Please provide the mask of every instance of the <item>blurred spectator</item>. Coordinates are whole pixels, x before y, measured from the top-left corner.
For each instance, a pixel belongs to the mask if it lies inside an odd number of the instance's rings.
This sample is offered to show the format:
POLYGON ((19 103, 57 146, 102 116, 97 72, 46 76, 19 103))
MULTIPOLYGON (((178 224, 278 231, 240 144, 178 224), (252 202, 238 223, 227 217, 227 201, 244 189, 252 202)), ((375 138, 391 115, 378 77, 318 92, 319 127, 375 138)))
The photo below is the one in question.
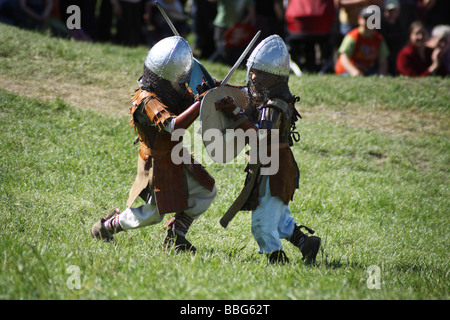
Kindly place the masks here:
POLYGON ((111 31, 113 19, 112 7, 111 0, 100 0, 101 2, 98 15, 96 19, 97 23, 97 32, 96 39, 100 41, 110 41, 112 37, 112 33, 111 31))
POLYGON ((339 3, 340 8, 339 11, 340 31, 342 36, 344 36, 350 31, 357 27, 358 27, 358 23, 359 15, 360 11, 364 8, 371 5, 376 5, 382 8, 384 4, 384 0, 340 0, 339 3))
POLYGON ((401 12, 400 9, 400 4, 398 0, 386 0, 384 6, 383 13, 381 21, 381 30, 378 31, 383 35, 390 52, 388 59, 388 73, 391 75, 396 75, 396 59, 399 52, 403 47, 405 43, 404 40, 404 33, 407 33, 407 31, 402 29, 399 19, 398 19, 401 12))
POLYGON ((216 2, 211 1, 207 0, 193 0, 193 14, 194 18, 193 23, 193 29, 195 36, 195 45, 194 54, 200 58, 207 58, 211 56, 215 50, 214 35, 214 30, 213 21, 216 15, 217 11, 217 6, 216 2))
POLYGON ((6 23, 20 27, 44 31, 45 30, 50 30, 51 34, 55 36, 61 36, 63 37, 68 36, 67 28, 61 21, 58 10, 58 2, 55 0, 19 0, 21 1, 13 0, 0 0, 0 22, 6 23))
POLYGON ((184 3, 178 0, 147 0, 145 4, 144 21, 147 26, 148 34, 147 44, 151 46, 164 38, 175 35, 157 7, 156 2, 162 7, 177 31, 182 37, 186 37, 190 30, 190 28, 187 22, 188 17, 184 9, 184 3))
MULTIPOLYGON (((213 55, 217 54, 220 61, 229 64, 234 64, 235 60, 239 57, 242 51, 240 48, 227 48, 225 44, 225 38, 226 32, 238 23, 245 25, 255 26, 256 20, 256 14, 254 2, 253 0, 209 0, 217 2, 217 13, 213 23, 214 25, 214 39, 216 47, 216 51, 213 55)), ((239 36, 239 34, 235 34, 235 36, 239 36)))
POLYGON ((351 31, 345 36, 339 49, 339 57, 335 67, 335 74, 357 76, 362 75, 387 74, 387 58, 389 54, 389 50, 382 35, 373 29, 368 28, 366 21, 368 17, 372 16, 373 12, 366 7, 360 12, 358 20, 359 26, 351 31))
POLYGON ((285 30, 285 24, 283 0, 265 0, 263 1, 255 1, 256 25, 256 29, 261 31, 260 40, 264 39, 269 36, 277 33, 280 37, 284 38, 285 30))
POLYGON ((21 21, 26 27, 34 29, 43 29, 48 25, 51 11, 52 11, 53 5, 52 0, 20 0, 19 2, 22 13, 23 13, 21 21))
POLYGON ((331 32, 335 16, 335 12, 338 5, 338 0, 290 0, 287 6, 285 15, 286 19, 288 34, 287 41, 290 53, 294 62, 298 64, 303 71, 310 72, 317 72, 323 69, 326 64, 332 57, 331 32))
POLYGON ((438 37, 431 43, 427 47, 427 42, 429 38, 429 34, 424 24, 420 21, 412 22, 410 29, 409 44, 400 51, 397 58, 397 70, 399 74, 412 77, 419 77, 431 75, 439 75, 444 76, 448 74, 448 72, 442 60, 444 50, 448 50, 448 45, 446 37, 438 37))
POLYGON ((134 46, 143 43, 142 29, 143 21, 143 2, 140 0, 111 0, 113 13, 117 20, 117 31, 115 39, 117 43, 129 46, 134 46))
POLYGON ((14 18, 14 13, 13 0, 0 0, 0 23, 3 23, 12 25, 16 25, 16 22, 14 18))
POLYGON ((426 26, 430 32, 433 28, 438 25, 450 25, 450 0, 423 0, 426 4, 425 9, 426 7, 426 26))
POLYGON ((49 25, 51 13, 53 8, 53 4, 52 0, 0 0, 0 15, 4 17, 0 21, 10 24, 25 28, 42 30, 46 29, 49 25))
POLYGON ((427 45, 433 48, 437 48, 438 47, 442 49, 442 56, 441 54, 442 59, 441 60, 446 71, 446 75, 450 75, 450 25, 438 25, 433 28, 432 32, 431 39, 427 45))
POLYGON ((75 40, 92 41, 96 34, 96 25, 95 12, 97 0, 52 0, 56 3, 58 3, 60 17, 65 26, 67 20, 72 14, 72 12, 67 12, 67 8, 72 5, 79 6, 81 15, 80 14, 81 29, 68 30, 70 37, 75 40))
POLYGON ((400 8, 401 13, 398 18, 401 30, 403 30, 402 43, 403 46, 408 43, 409 39, 409 28, 412 22, 418 20, 420 10, 419 7, 419 3, 423 0, 399 0, 400 8))

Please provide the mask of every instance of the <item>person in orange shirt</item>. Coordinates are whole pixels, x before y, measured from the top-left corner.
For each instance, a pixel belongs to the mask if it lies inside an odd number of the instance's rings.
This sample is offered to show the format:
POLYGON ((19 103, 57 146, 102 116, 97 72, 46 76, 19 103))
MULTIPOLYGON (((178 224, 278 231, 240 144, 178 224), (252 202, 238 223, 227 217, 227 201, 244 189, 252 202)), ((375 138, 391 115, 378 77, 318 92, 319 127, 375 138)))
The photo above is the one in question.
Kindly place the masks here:
POLYGON ((335 73, 341 75, 349 75, 353 76, 379 74, 386 75, 388 67, 387 57, 389 56, 389 50, 385 41, 382 35, 373 29, 369 28, 367 23, 367 19, 374 14, 369 8, 364 8, 360 13, 358 20, 359 26, 348 33, 344 38, 338 51, 339 55, 338 59, 335 65, 335 73))

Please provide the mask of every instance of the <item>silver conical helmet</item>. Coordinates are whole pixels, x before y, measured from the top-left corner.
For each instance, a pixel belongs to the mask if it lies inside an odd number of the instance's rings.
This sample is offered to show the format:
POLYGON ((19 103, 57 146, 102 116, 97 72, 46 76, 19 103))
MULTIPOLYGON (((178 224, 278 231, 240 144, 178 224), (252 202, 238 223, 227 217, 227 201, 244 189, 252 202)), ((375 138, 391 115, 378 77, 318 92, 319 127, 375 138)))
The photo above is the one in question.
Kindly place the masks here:
POLYGON ((148 52, 145 62, 145 66, 156 75, 172 83, 173 88, 184 94, 185 90, 181 84, 189 83, 193 65, 193 55, 190 47, 188 43, 184 38, 177 36, 173 36, 164 39, 155 44, 148 52))
POLYGON ((284 42, 280 36, 276 35, 271 35, 260 42, 247 60, 247 74, 246 81, 250 79, 250 68, 280 76, 289 76, 290 66, 290 59, 288 50, 284 42))

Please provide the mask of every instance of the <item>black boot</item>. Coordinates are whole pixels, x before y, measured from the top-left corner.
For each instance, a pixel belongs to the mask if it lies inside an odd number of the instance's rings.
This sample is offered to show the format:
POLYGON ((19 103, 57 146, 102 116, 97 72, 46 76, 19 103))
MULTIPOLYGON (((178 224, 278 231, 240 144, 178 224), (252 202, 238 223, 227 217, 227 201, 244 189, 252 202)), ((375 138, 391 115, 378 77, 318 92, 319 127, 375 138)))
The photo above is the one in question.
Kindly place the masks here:
POLYGON ((175 232, 175 225, 176 219, 173 217, 167 221, 167 222, 163 228, 167 230, 167 234, 164 240, 163 245, 164 249, 169 249, 173 246, 176 252, 183 252, 188 251, 194 254, 196 253, 196 248, 183 236, 175 232))
POLYGON ((289 260, 287 256, 283 250, 277 250, 267 254, 268 260, 269 263, 273 264, 277 264, 279 263, 283 265, 289 263, 289 260))
POLYGON ((305 226, 299 226, 295 225, 293 234, 289 240, 293 244, 299 248, 303 256, 302 260, 303 260, 308 264, 315 264, 315 260, 320 247, 321 239, 316 236, 308 236, 301 231, 300 228, 305 228, 310 234, 314 234, 314 230, 309 229, 305 226))

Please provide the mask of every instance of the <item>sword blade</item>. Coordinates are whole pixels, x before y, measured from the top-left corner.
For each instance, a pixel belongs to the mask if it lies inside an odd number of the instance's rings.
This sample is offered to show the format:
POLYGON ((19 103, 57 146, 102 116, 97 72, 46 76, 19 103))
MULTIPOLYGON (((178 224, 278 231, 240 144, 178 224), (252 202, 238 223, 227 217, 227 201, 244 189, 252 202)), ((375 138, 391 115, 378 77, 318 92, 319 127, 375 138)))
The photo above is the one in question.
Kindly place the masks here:
POLYGON ((224 86, 228 81, 234 72, 239 66, 253 46, 257 40, 261 32, 260 29, 253 38, 239 58, 234 65, 230 70, 221 83, 220 86, 224 86))
POLYGON ((161 13, 163 17, 171 29, 175 36, 180 36, 180 35, 173 24, 168 16, 165 11, 159 3, 157 0, 155 3, 157 7, 161 13))

